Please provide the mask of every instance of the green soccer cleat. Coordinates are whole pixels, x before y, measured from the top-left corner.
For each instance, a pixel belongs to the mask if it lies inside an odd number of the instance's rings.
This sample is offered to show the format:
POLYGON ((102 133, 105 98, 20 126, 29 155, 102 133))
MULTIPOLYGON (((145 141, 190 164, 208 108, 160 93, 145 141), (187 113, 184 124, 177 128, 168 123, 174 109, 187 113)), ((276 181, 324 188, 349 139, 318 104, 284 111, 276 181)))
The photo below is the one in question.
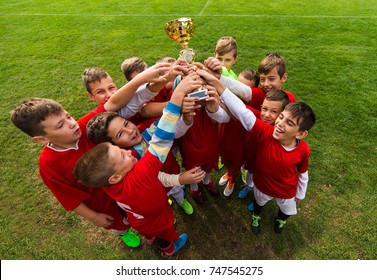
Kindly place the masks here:
POLYGON ((130 230, 126 230, 128 231, 124 234, 120 236, 120 237, 125 244, 129 247, 133 248, 137 248, 140 244, 141 242, 139 237, 134 233, 130 230))
POLYGON ((189 215, 193 214, 193 208, 191 204, 186 200, 188 199, 184 199, 182 203, 178 205, 181 207, 182 207, 182 208, 187 215, 189 215))
POLYGON ((260 223, 261 217, 253 214, 252 217, 252 229, 253 233, 258 234, 260 231, 260 223))

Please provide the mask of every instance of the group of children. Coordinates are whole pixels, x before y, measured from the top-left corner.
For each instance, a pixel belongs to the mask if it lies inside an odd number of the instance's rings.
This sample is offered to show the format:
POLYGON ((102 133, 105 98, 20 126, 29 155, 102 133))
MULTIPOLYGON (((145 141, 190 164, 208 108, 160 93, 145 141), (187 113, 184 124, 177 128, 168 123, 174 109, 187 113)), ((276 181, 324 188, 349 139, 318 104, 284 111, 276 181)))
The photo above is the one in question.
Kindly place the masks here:
POLYGON ((258 72, 247 68, 237 76, 231 69, 238 59, 237 42, 228 35, 217 42, 215 54, 202 63, 189 64, 183 59, 164 57, 151 67, 138 57, 127 59, 120 66, 128 83, 118 89, 111 77, 102 68, 85 68, 83 79, 88 97, 97 103, 97 108, 81 118, 76 122, 60 104, 52 100, 40 98, 30 98, 18 104, 11 114, 11 120, 21 130, 31 136, 33 141, 44 145, 39 160, 40 175, 46 185, 66 210, 75 212, 96 225, 114 231, 129 247, 138 247, 141 239, 130 228, 145 236, 147 245, 156 241, 159 247, 168 257, 175 254, 186 244, 188 237, 187 233, 178 234, 174 226, 174 216, 168 197, 173 197, 186 214, 191 215, 195 210, 185 195, 185 185, 189 185, 192 198, 198 204, 203 204, 202 186, 215 196, 220 192, 211 178, 212 170, 219 170, 219 158, 227 169, 218 184, 225 187, 223 191, 224 196, 230 196, 235 188, 236 180, 242 169, 247 170, 245 183, 239 190, 238 197, 242 199, 254 192, 253 202, 247 207, 252 213, 252 231, 259 234, 262 208, 270 200, 275 198, 279 208, 274 229, 278 234, 282 231, 289 216, 296 214, 296 202, 305 197, 308 181, 309 147, 303 140, 315 122, 315 116, 309 105, 296 101, 293 94, 281 89, 287 77, 284 58, 276 53, 269 53, 259 65, 258 72), (207 89, 207 98, 189 97, 188 94, 199 89, 207 89), (179 152, 182 162, 181 166, 176 159, 179 152))

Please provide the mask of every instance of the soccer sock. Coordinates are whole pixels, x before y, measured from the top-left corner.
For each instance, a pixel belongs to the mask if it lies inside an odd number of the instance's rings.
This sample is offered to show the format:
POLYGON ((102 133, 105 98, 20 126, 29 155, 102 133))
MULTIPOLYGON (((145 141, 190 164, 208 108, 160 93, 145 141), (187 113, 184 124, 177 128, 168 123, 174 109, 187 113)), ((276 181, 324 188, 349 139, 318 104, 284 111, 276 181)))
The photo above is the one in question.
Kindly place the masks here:
POLYGON ((258 216, 260 216, 260 212, 261 213, 264 206, 260 206, 259 203, 258 205, 256 201, 255 198, 253 202, 254 206, 254 214, 258 216))
POLYGON ((198 191, 198 189, 199 189, 197 184, 195 182, 194 184, 190 184, 190 187, 191 191, 198 191))
POLYGON ((278 219, 285 221, 286 220, 291 216, 289 215, 284 214, 279 208, 278 215, 278 219))
POLYGON ((161 250, 165 253, 168 254, 172 254, 174 252, 175 248, 175 246, 173 242, 169 242, 163 239, 161 239, 157 238, 157 241, 161 250))
POLYGON ((203 184, 207 184, 205 185, 209 184, 211 175, 211 173, 206 173, 206 174, 203 180, 203 184))
POLYGON ((111 232, 115 233, 116 235, 121 236, 126 233, 128 233, 126 232, 130 229, 124 230, 119 230, 111 229, 111 232))
POLYGON ((163 249, 169 247, 169 245, 172 243, 164 239, 158 238, 156 238, 156 242, 157 241, 160 248, 163 249))
POLYGON ((184 197, 184 192, 182 188, 179 189, 182 191, 179 191, 171 195, 176 201, 179 205, 183 203, 184 197))
POLYGON ((249 173, 247 170, 246 179, 246 183, 248 188, 251 189, 255 186, 254 185, 252 178, 252 173, 249 173))

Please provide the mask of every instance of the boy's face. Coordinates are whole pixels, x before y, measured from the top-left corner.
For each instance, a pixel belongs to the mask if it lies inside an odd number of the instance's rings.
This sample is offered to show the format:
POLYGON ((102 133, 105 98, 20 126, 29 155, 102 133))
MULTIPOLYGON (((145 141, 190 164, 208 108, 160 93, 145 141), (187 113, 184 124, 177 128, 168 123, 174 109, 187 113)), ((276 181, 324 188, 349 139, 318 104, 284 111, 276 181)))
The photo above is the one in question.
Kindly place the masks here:
POLYGON ((296 146, 296 139, 303 139, 307 135, 307 131, 300 131, 299 125, 297 116, 296 118, 292 117, 291 112, 284 110, 278 117, 275 122, 275 125, 273 133, 273 138, 279 141, 283 145, 287 147, 292 147, 296 146))
POLYGON ((82 134, 78 124, 65 110, 59 115, 54 115, 50 116, 43 121, 42 120, 42 125, 46 133, 43 137, 51 143, 53 147, 58 148, 69 148, 75 145, 81 136, 82 134))
POLYGON ((261 109, 260 117, 262 121, 271 125, 274 125, 275 121, 281 113, 282 111, 282 102, 280 101, 273 101, 264 99, 261 109))
POLYGON ((243 75, 239 75, 238 78, 239 81, 248 86, 252 88, 256 86, 255 84, 255 80, 250 80, 246 79, 243 75))
POLYGON ((102 79, 100 80, 102 81, 97 81, 90 83, 91 93, 88 92, 87 94, 91 100, 95 101, 98 105, 101 105, 105 103, 117 90, 117 88, 115 84, 112 79, 113 78, 107 77, 102 79))
POLYGON ((287 74, 285 73, 281 79, 278 73, 277 68, 278 67, 274 67, 270 72, 266 74, 260 73, 260 82, 261 86, 265 92, 267 92, 273 89, 282 89, 282 86, 284 82, 285 82, 287 78, 287 74))
POLYGON ((137 162, 138 160, 134 157, 132 155, 131 151, 129 150, 122 149, 117 146, 113 145, 110 145, 109 150, 109 156, 110 162, 114 163, 115 174, 123 176, 122 177, 122 178, 131 170, 137 162))
POLYGON ((131 122, 121 117, 115 117, 109 124, 108 130, 108 134, 107 134, 116 145, 122 148, 130 148, 142 142, 142 136, 138 128, 131 122))
POLYGON ((231 52, 221 55, 215 54, 215 57, 220 61, 221 65, 227 69, 228 70, 230 70, 237 61, 238 57, 234 57, 234 54, 231 52))

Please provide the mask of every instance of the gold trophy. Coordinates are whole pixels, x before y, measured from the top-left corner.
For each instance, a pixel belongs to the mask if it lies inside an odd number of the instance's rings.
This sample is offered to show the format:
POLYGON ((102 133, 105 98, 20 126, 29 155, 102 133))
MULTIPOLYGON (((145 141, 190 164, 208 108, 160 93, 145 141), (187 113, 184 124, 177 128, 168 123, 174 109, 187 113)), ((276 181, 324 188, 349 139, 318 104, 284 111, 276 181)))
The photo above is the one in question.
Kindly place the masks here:
POLYGON ((188 47, 188 43, 189 39, 193 36, 195 26, 193 20, 190 18, 180 18, 178 19, 172 20, 164 24, 164 28, 168 36, 174 41, 180 43, 183 49, 180 52, 180 58, 184 59, 189 63, 195 62, 195 56, 196 54, 194 50, 188 47))

